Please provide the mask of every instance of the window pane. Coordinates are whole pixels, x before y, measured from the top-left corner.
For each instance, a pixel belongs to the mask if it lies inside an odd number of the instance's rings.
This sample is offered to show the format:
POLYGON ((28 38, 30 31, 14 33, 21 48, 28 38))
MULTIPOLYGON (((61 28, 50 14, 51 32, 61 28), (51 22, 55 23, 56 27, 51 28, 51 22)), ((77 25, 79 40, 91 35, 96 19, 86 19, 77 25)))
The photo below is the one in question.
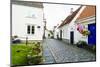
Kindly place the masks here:
POLYGON ((30 25, 28 25, 27 28, 27 34, 30 34, 30 25))
POLYGON ((32 34, 34 34, 34 26, 32 26, 32 34))

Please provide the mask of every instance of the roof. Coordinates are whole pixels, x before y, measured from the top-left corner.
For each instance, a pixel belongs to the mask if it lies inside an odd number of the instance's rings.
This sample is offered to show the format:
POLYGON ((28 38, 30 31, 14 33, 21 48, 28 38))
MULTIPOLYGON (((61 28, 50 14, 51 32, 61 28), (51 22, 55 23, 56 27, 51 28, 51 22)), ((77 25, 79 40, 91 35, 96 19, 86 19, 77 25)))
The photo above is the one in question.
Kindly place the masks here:
POLYGON ((66 24, 70 23, 79 11, 80 10, 82 6, 79 7, 79 8, 70 15, 68 16, 67 17, 60 25, 58 28, 59 28, 65 25, 66 24))
POLYGON ((23 1, 15 0, 10 1, 13 3, 11 4, 15 4, 22 5, 32 7, 43 8, 43 3, 39 2, 31 1, 23 1))
POLYGON ((76 20, 77 20, 89 17, 97 15, 96 14, 96 6, 86 6, 82 12, 76 20))

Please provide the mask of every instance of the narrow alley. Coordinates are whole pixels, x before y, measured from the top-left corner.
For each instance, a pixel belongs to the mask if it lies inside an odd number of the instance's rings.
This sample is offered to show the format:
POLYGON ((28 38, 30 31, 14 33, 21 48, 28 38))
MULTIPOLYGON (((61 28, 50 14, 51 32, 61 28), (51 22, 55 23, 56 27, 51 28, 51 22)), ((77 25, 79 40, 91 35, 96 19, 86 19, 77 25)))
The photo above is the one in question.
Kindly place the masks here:
POLYGON ((71 62, 78 62, 82 61, 80 62, 85 61, 95 61, 96 56, 94 56, 96 55, 84 49, 76 47, 72 45, 69 45, 65 43, 58 40, 52 39, 45 39, 43 43, 43 52, 44 60, 44 64, 51 63, 56 63, 71 62))

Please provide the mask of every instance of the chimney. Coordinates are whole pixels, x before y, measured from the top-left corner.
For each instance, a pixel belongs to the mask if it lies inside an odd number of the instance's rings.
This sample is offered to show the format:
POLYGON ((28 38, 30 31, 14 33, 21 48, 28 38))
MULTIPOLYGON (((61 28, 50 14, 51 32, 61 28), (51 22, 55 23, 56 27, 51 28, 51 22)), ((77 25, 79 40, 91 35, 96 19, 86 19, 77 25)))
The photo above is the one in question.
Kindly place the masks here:
POLYGON ((74 13, 73 12, 73 8, 70 9, 70 14, 74 13))

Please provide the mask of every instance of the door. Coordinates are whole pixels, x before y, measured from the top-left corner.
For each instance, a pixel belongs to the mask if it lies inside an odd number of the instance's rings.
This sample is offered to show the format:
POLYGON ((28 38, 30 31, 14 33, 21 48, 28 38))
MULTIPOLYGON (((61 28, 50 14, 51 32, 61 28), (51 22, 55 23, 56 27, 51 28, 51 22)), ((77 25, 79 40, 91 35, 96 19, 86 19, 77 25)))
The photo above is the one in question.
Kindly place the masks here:
POLYGON ((89 24, 88 27, 89 32, 90 30, 90 35, 88 37, 88 44, 91 46, 96 45, 96 24, 95 23, 93 24, 89 24))
POLYGON ((71 31, 70 34, 70 43, 73 44, 74 44, 74 31, 71 31))
POLYGON ((60 38, 62 41, 62 30, 60 30, 60 38))

